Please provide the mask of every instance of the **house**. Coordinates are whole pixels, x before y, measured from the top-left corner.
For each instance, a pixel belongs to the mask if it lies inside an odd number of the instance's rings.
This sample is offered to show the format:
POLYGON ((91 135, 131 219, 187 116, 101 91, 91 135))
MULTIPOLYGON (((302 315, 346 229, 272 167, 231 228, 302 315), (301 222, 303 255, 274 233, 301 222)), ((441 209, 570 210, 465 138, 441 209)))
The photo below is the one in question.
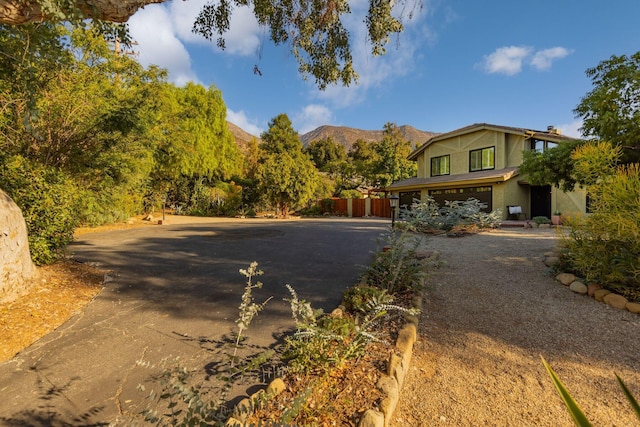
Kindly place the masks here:
POLYGON ((505 219, 510 218, 530 219, 536 216, 551 217, 552 212, 559 211, 565 214, 586 213, 586 191, 579 189, 569 194, 549 185, 541 186, 529 185, 527 177, 519 174, 518 168, 522 163, 524 150, 545 150, 576 139, 563 135, 551 125, 546 131, 542 131, 480 123, 468 126, 432 137, 410 154, 408 158, 418 163, 417 177, 395 182, 386 189, 400 197, 400 206, 410 206, 414 199, 422 199, 427 195, 431 195, 440 206, 446 201, 463 200, 473 197, 488 205, 488 211, 501 209, 505 219))

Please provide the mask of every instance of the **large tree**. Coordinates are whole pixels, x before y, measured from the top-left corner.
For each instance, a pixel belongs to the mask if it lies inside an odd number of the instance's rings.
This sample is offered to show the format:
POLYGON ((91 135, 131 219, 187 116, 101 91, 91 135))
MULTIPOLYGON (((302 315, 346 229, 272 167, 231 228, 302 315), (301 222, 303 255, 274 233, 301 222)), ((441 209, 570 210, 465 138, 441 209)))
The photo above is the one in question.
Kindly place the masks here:
POLYGON ((264 142, 259 146, 262 154, 257 173, 260 190, 269 203, 284 215, 287 215, 290 208, 299 208, 312 199, 319 184, 318 172, 310 158, 302 150, 302 144, 289 119, 286 114, 281 114, 271 120, 269 129, 260 136, 264 142))
POLYGON ((623 148, 625 155, 622 162, 637 161, 640 157, 640 51, 632 55, 613 56, 607 60, 600 62, 597 66, 586 70, 586 74, 592 81, 593 89, 583 97, 574 111, 583 121, 582 132, 586 139, 597 139, 610 142, 615 145, 623 148))
MULTIPOLYGON (((321 1, 313 0, 227 0, 206 3, 194 23, 193 31, 211 40, 216 37, 218 46, 225 48, 224 34, 230 29, 230 17, 235 7, 250 7, 259 24, 269 31, 271 41, 277 44, 288 44, 299 65, 299 70, 303 76, 311 76, 322 90, 329 84, 338 83, 348 85, 357 80, 357 74, 353 67, 349 33, 343 23, 344 16, 351 12, 348 0, 321 1)), ((140 8, 152 3, 160 3, 164 0, 0 0, 0 24, 20 24, 51 20, 80 22, 87 17, 102 21, 124 22, 140 8)), ((403 31, 402 21, 392 14, 394 1, 369 0, 369 8, 365 21, 372 55, 383 54, 391 35, 403 31)), ((404 7, 406 3, 412 3, 414 7, 419 6, 421 0, 400 0, 396 10, 407 10, 410 17, 413 7, 404 7)))

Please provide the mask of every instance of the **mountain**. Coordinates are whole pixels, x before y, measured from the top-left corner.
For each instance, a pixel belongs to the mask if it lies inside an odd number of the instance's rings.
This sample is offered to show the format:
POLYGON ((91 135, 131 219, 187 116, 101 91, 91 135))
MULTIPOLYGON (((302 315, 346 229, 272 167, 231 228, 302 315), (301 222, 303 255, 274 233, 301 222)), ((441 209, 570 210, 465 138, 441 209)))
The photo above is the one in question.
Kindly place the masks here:
MULTIPOLYGON (((355 142, 359 139, 367 141, 380 141, 383 137, 383 130, 364 130, 341 126, 334 126, 324 125, 300 136, 301 140, 305 146, 314 141, 320 140, 329 137, 349 150, 355 142)), ((428 139, 437 134, 436 132, 422 131, 414 128, 408 125, 403 125, 398 127, 402 135, 403 139, 410 141, 414 147, 421 145, 428 139)))
POLYGON ((227 121, 229 131, 230 131, 233 136, 235 141, 242 153, 246 154, 248 145, 251 140, 255 138, 259 143, 260 141, 259 137, 253 135, 248 133, 239 127, 232 123, 227 121))
MULTIPOLYGON (((367 141, 380 141, 383 137, 383 130, 364 130, 341 126, 335 126, 325 125, 299 136, 304 146, 312 142, 329 137, 349 150, 355 142, 359 139, 367 141)), ((398 127, 404 139, 412 142, 412 146, 417 147, 438 133, 426 131, 422 131, 408 125, 403 125, 398 127)), ((228 127, 241 151, 245 153, 249 142, 254 138, 260 143, 259 137, 250 134, 240 128, 232 123, 228 122, 228 127)))

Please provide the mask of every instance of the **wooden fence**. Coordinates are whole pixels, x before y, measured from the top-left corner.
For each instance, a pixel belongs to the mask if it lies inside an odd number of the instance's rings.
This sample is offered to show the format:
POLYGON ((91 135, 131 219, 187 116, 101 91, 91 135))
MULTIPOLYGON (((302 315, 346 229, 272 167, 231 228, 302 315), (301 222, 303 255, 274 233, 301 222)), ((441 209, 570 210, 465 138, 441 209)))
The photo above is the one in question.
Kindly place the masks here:
POLYGON ((374 199, 370 198, 360 199, 350 199, 332 198, 330 203, 325 201, 326 199, 318 201, 318 205, 323 212, 336 215, 342 215, 352 217, 359 217, 372 216, 386 218, 391 218, 392 211, 390 206, 389 199, 374 199))

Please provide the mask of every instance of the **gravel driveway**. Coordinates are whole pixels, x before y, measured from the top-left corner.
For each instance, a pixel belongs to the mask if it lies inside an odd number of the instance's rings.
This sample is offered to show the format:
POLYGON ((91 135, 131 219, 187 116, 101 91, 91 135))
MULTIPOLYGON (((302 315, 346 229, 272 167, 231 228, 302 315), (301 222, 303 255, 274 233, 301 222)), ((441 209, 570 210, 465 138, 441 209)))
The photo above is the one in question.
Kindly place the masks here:
POLYGON ((595 426, 640 426, 615 379, 614 372, 618 373, 636 396, 640 396, 640 316, 610 307, 585 296, 575 294, 554 280, 542 262, 542 255, 556 246, 557 238, 554 229, 502 229, 493 232, 454 238, 442 236, 430 237, 425 244, 429 249, 439 249, 444 265, 429 276, 412 366, 402 391, 399 405, 394 414, 393 426, 573 426, 572 422, 541 363, 541 354, 549 362, 572 393, 595 426))

